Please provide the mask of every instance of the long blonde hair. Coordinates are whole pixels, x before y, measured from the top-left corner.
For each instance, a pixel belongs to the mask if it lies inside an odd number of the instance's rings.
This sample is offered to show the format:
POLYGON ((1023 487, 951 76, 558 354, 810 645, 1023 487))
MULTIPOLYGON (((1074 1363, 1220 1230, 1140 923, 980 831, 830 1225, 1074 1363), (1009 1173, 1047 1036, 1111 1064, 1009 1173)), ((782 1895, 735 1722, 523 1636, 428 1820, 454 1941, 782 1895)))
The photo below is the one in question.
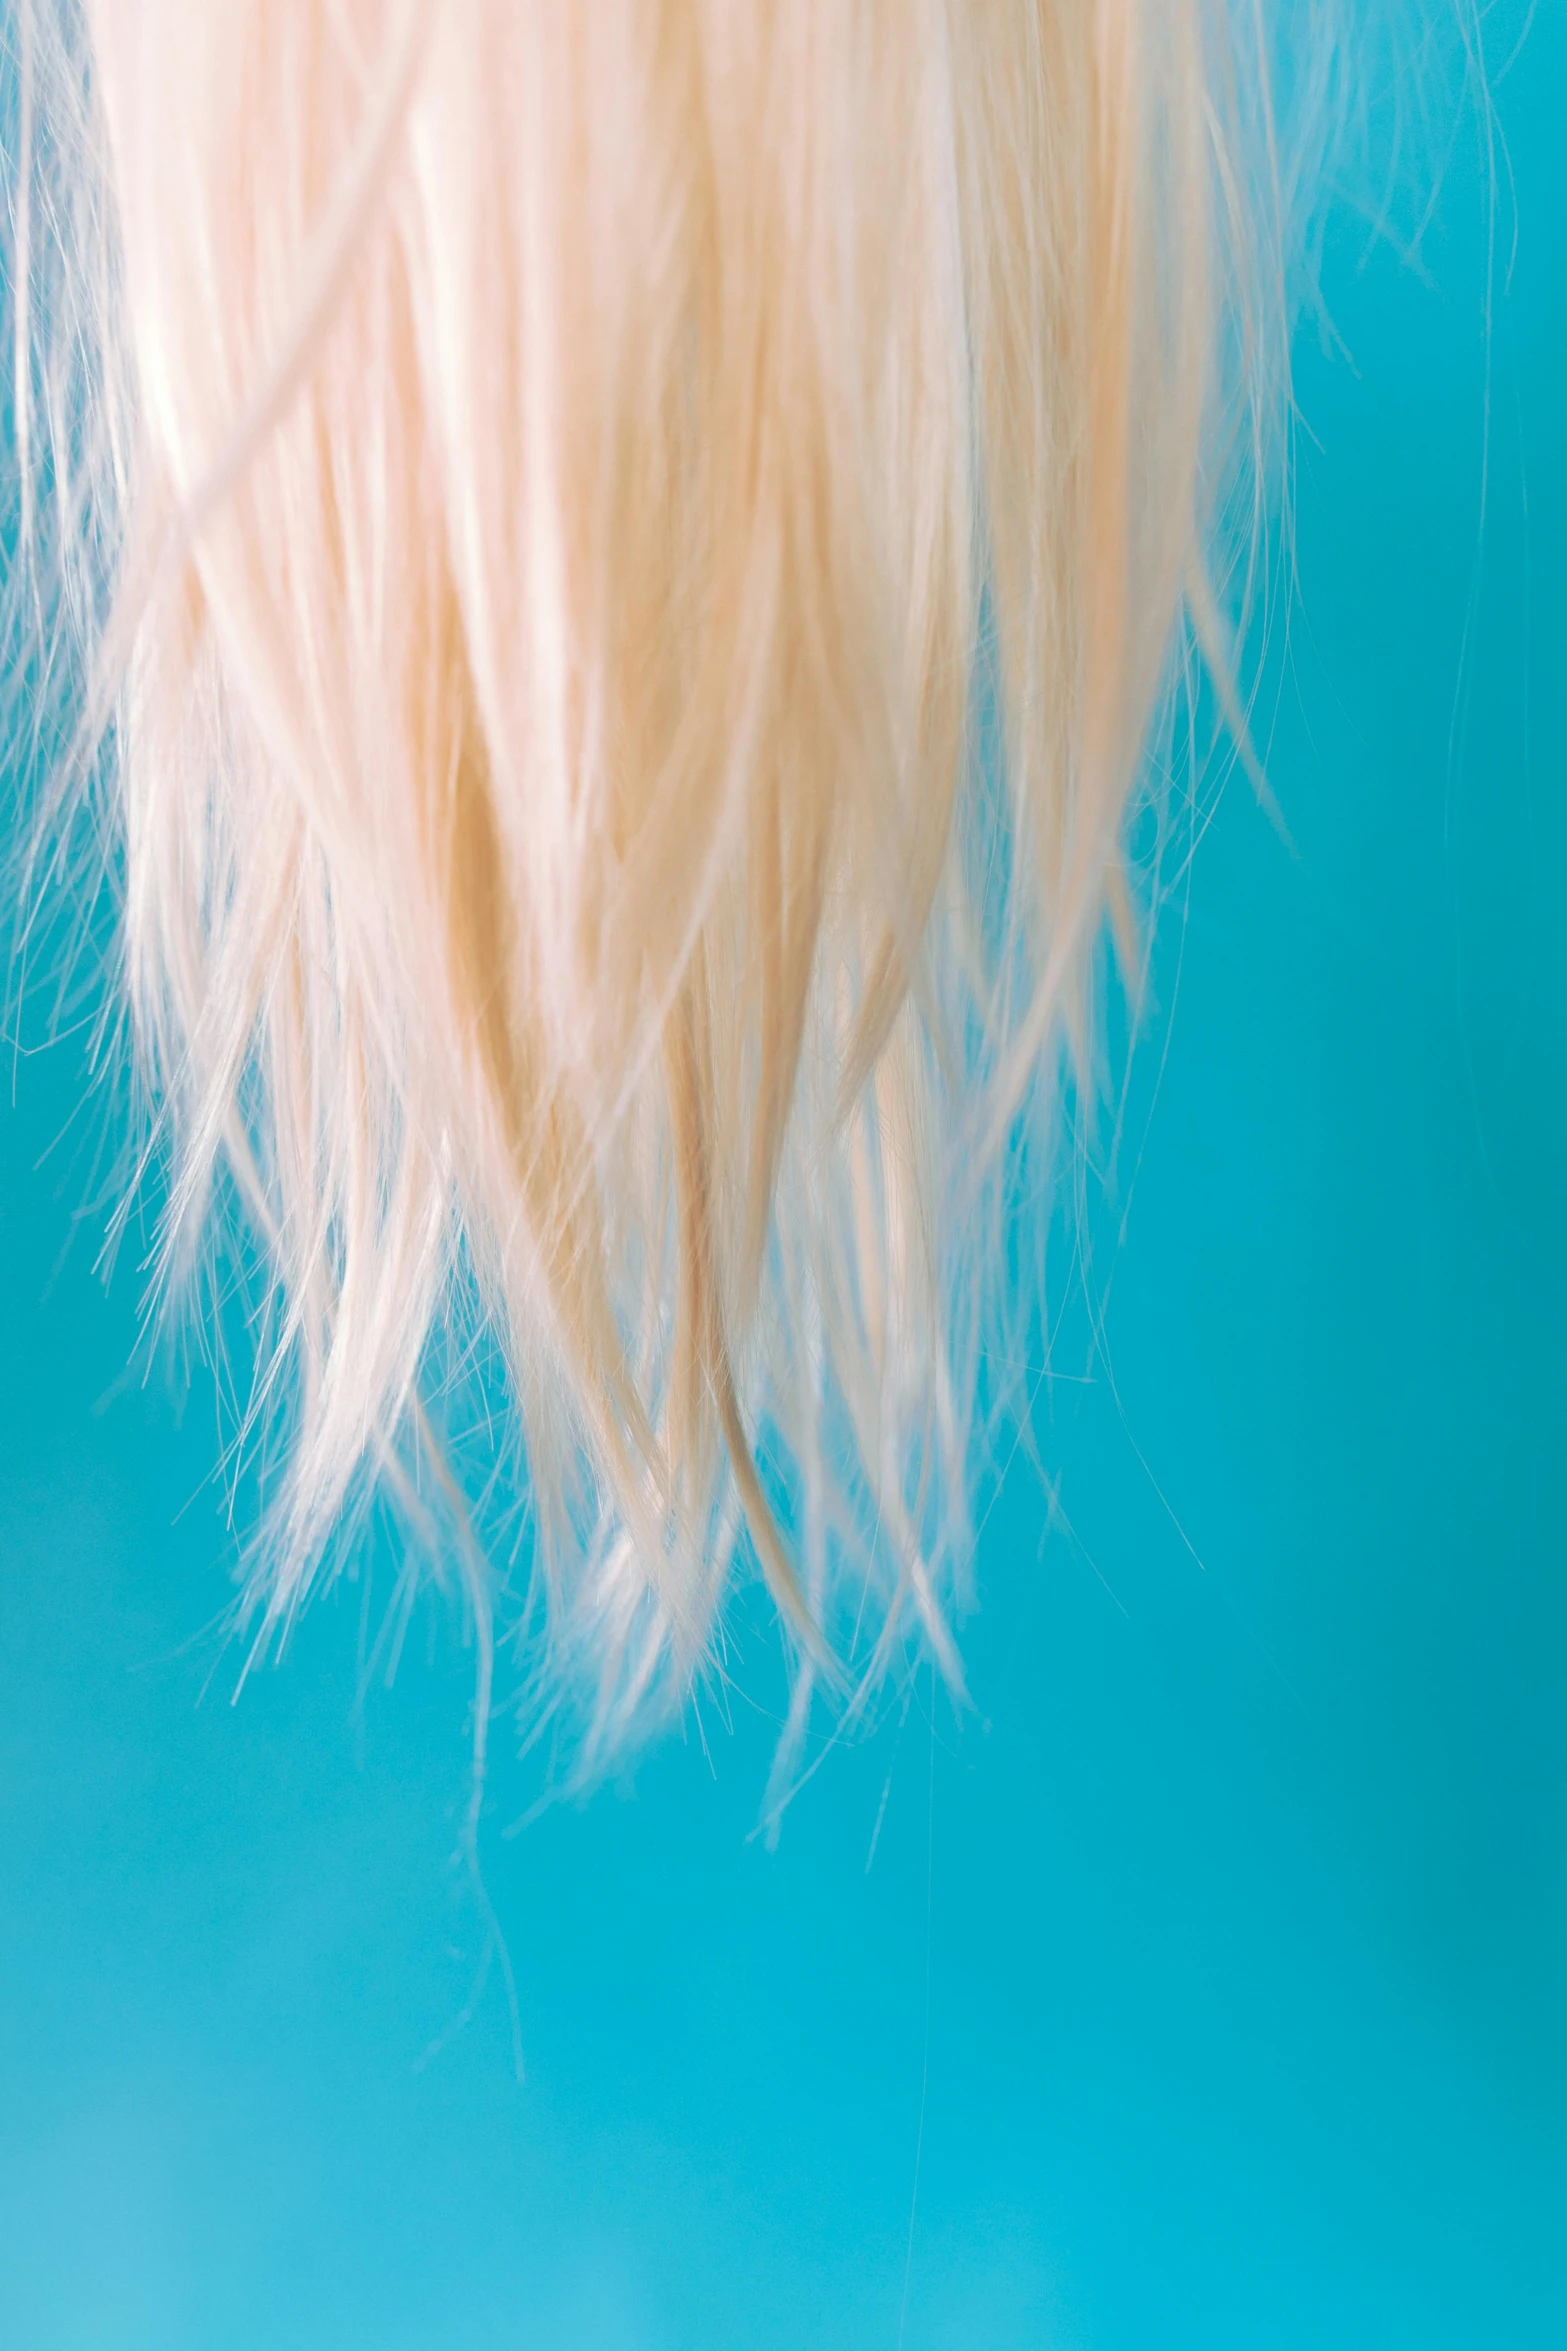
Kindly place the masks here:
MULTIPOLYGON (((953 1677, 982 1430, 1014 1401, 997 1333, 1028 1320, 1011 1216, 1068 1064, 1089 1073, 1106 924, 1134 973, 1145 911, 1125 853, 1156 719, 1195 649, 1221 677, 1284 377, 1284 213, 1260 10, 1235 0, 92 0, 21 16, 14 407, 31 507, 14 576, 86 650, 87 727, 119 890, 125 990, 167 1184, 160 1275, 181 1272, 226 1202, 238 1208, 269 1285, 249 1421, 286 1430, 286 1469, 253 1561, 263 1626, 287 1622, 370 1485, 436 1500, 450 1551, 466 1517, 439 1426, 465 1312, 499 1340, 523 1445, 545 1619, 540 1686, 582 1693, 595 1756, 681 1693, 708 1654, 738 1559, 755 1560, 797 1662, 791 1737, 822 1680, 859 1692, 913 1641, 953 1677)), ((487 1641, 489 1573, 470 1578, 487 1641)))

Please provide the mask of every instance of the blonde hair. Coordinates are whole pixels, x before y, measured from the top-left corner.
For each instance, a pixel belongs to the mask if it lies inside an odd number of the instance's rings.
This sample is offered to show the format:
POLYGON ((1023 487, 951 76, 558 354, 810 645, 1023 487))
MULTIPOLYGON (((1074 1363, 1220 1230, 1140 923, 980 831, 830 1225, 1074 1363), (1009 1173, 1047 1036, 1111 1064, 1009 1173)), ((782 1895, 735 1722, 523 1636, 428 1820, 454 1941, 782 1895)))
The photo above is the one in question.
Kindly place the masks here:
MULTIPOLYGON (((1067 1066, 1088 1074, 1106 919, 1133 974, 1145 911, 1125 850, 1155 720, 1196 647, 1226 675, 1219 613, 1254 542, 1259 451, 1283 383, 1282 220, 1260 15, 1208 0, 93 0, 23 13, 16 412, 54 501, 55 613, 88 651, 88 742, 105 770, 127 996, 167 1177, 161 1276, 187 1268, 224 1198, 238 1205, 269 1280, 250 1421, 281 1415, 288 1461, 253 1568, 264 1628, 289 1620, 368 1485, 437 1498, 451 1548, 466 1515, 437 1426, 469 1307, 500 1344, 523 1441, 546 1623, 540 1687, 587 1694, 588 1752, 602 1755, 685 1689, 709 1654, 739 1554, 755 1555, 797 1659, 789 1745, 820 1682, 861 1692, 914 1641, 955 1681, 975 1470, 1030 1303, 1010 1224, 1067 1066)), ((469 1565, 487 1643, 488 1574, 469 1565)))

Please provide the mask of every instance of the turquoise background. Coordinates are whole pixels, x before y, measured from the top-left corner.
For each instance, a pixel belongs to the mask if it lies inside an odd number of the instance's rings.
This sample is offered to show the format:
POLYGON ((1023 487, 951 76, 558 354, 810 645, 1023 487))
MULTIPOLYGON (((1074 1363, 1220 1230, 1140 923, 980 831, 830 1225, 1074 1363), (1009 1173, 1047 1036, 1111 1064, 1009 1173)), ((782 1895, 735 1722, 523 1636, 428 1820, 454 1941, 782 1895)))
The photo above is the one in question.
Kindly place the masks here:
POLYGON ((815 1774, 773 1854, 751 1834, 770 1756, 773 1674, 760 1633, 741 1641, 745 1705, 652 1753, 631 1781, 506 1837, 529 1783, 502 1755, 483 1832, 483 1870, 513 1964, 524 2087, 497 1970, 462 2023, 485 1928, 459 1867, 470 1662, 438 1609, 420 1616, 397 1682, 355 1707, 359 1595, 347 1588, 241 1696, 209 1627, 227 1594, 210 1403, 121 1378, 134 1341, 135 1281, 100 1286, 75 1051, 20 1058, 0 1143, 0 2334, 5 2351, 735 2351, 1338 2346, 1556 2346, 1567 2340, 1567 521, 1567 10, 1549 0, 1495 98, 1507 144, 1487 400, 1484 201, 1473 113, 1460 121, 1418 263, 1341 215, 1324 266, 1340 349, 1302 338, 1298 596, 1270 672, 1270 766, 1292 844, 1231 787, 1160 941, 1160 1015, 1135 1067, 1121 1199, 1097 1224, 1109 1360, 1040 1400, 1039 1445, 1060 1493, 1054 1528, 1029 1477, 1010 1480, 983 1537, 969 1715, 928 1696, 815 1774))

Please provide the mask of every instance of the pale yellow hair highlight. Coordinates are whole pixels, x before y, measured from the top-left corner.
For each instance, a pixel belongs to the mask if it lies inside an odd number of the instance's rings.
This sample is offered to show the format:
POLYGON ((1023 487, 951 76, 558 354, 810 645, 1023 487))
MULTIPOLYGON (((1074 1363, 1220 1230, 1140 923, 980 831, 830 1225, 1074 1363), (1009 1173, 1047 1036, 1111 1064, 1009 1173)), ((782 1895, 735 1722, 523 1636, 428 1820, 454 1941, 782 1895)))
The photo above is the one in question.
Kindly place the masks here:
POLYGON ((267 1622, 289 1616, 366 1481, 434 1467, 432 1342, 467 1287, 501 1341, 522 1433, 548 1617, 546 1678, 588 1689, 592 1754, 683 1690, 710 1650, 739 1547, 755 1553, 798 1656, 793 1738, 819 1678, 863 1689, 912 1637, 954 1678, 979 1423, 1013 1398, 986 1345, 1016 1305, 1005 1226, 1019 1135, 1045 1129, 1064 1050, 1091 1062, 1093 977, 1108 917, 1133 968, 1139 919, 1123 847, 1154 720, 1192 643, 1222 654, 1213 570, 1283 380, 1280 230, 1260 21, 1210 0, 94 0, 85 30, 32 9, 28 73, 57 97, 81 197, 52 301, 89 354, 96 504, 123 519, 123 550, 78 597, 114 691, 113 788, 133 1029, 172 1158, 164 1255, 183 1263, 222 1189, 236 1193, 276 1286, 253 1410, 285 1416, 290 1468, 256 1571, 267 1622))

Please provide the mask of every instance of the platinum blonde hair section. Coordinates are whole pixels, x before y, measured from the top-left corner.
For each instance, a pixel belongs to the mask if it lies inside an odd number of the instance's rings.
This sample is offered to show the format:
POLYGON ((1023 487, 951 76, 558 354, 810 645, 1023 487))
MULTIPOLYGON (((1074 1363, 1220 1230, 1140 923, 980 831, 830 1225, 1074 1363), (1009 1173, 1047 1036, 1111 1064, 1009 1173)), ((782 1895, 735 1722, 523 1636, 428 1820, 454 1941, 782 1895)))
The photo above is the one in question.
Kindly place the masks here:
POLYGON ((539 1691, 568 1695, 599 1758, 682 1695, 710 1657, 739 1562, 761 1569, 796 1661, 789 1753, 824 1682, 852 1702, 913 1645, 956 1682, 975 1475, 1032 1311, 1012 1217, 1066 1072, 1088 1073, 1107 931, 1133 975, 1148 901, 1126 851, 1157 725, 1195 651, 1226 676, 1220 615, 1244 600, 1269 432, 1282 415, 1284 211, 1261 14, 1235 0, 442 0, 32 0, 14 29, 13 404, 24 504, 7 614, 32 606, 78 646, 89 720, 79 739, 117 892, 124 986, 166 1192, 158 1270, 166 1286, 236 1206, 268 1279, 247 1427, 282 1431, 251 1588, 262 1631, 283 1627, 335 1556, 334 1533, 376 1485, 440 1521, 434 1550, 464 1557, 487 1658, 494 1603, 440 1421, 474 1330, 498 1342, 527 1467, 539 1691))

